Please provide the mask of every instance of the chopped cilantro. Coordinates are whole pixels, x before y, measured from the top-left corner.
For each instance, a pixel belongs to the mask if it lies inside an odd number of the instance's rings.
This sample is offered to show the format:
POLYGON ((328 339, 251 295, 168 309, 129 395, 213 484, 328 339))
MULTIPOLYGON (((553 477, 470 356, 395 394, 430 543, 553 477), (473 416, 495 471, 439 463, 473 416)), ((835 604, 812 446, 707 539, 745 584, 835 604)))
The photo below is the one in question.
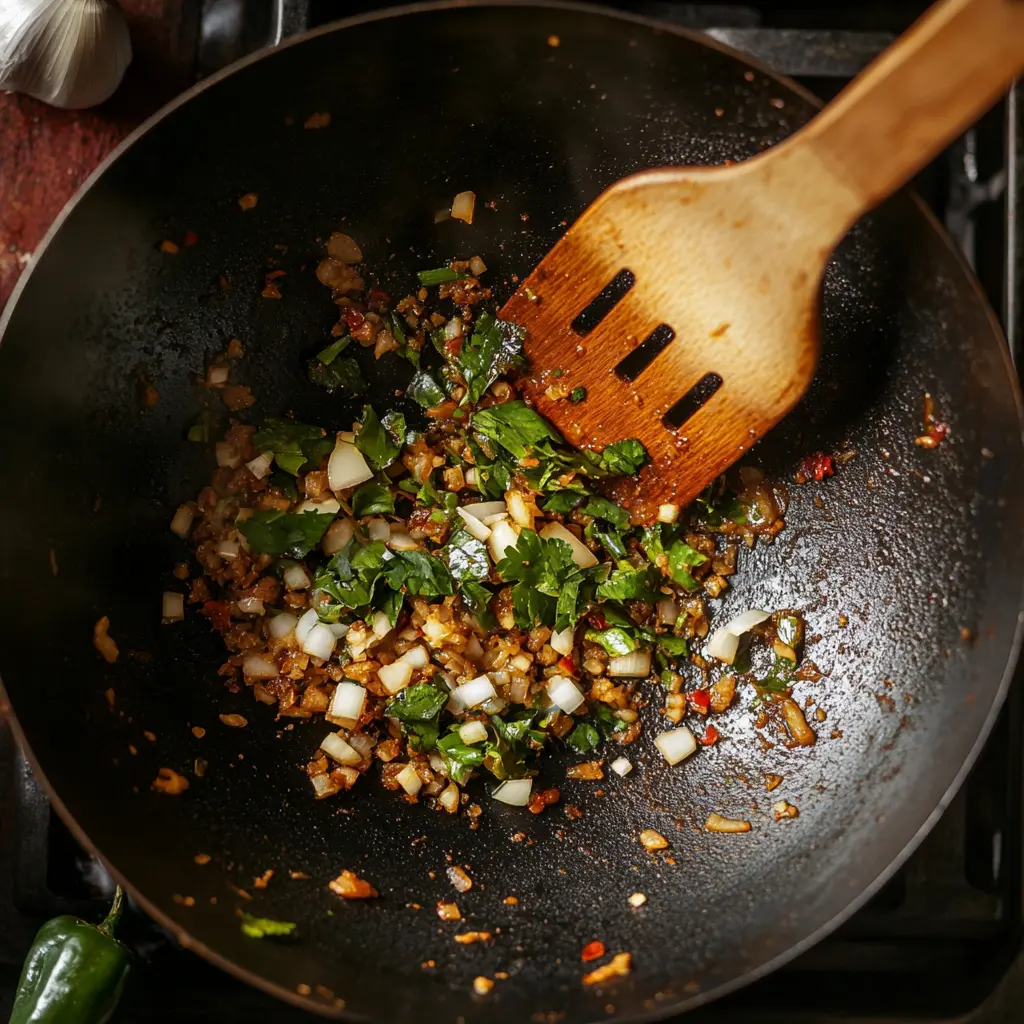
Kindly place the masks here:
POLYGON ((620 601, 631 599, 654 603, 662 598, 658 588, 661 578, 660 574, 654 566, 648 565, 637 568, 625 562, 610 573, 607 579, 600 583, 597 588, 598 598, 620 601))
POLYGON ((795 669, 795 663, 787 658, 776 657, 770 671, 763 679, 755 680, 755 685, 760 692, 767 693, 786 693, 792 682, 795 669))
POLYGON ((428 684, 420 684, 401 691, 385 708, 385 715, 397 719, 401 722, 413 748, 421 753, 426 753, 433 749, 437 742, 439 728, 438 719, 449 698, 447 690, 428 684))
POLYGON ((373 599, 377 583, 382 575, 388 559, 389 553, 383 542, 376 541, 361 545, 354 539, 320 568, 313 581, 312 604, 322 621, 337 622, 344 610, 361 610, 369 607, 373 599))
POLYGON ((544 447, 550 452, 550 442, 561 443, 562 437, 547 420, 518 400, 479 410, 472 417, 473 427, 502 447, 517 459, 527 458, 535 449, 544 447))
MULTIPOLYGON (((307 361, 307 376, 312 383, 329 390, 339 389, 354 396, 362 394, 367 386, 358 363, 354 357, 331 358, 329 362, 323 362, 319 355, 307 361)), ((323 351, 328 353, 332 346, 323 351)))
POLYGON ((486 544, 472 537, 465 529, 459 528, 453 532, 442 553, 453 578, 458 581, 482 581, 489 579, 491 568, 486 544))
POLYGON ((601 740, 601 736, 597 728, 589 722, 581 722, 574 727, 567 739, 568 745, 575 751, 582 754, 589 753, 597 747, 601 740))
POLYGON ((432 374, 424 370, 420 370, 413 377, 406 387, 405 392, 406 397, 418 404, 423 408, 432 408, 441 404, 447 397, 444 391, 434 378, 432 374))
POLYGON ((630 527, 630 517, 628 511, 610 500, 599 497, 590 497, 582 509, 583 514, 608 521, 617 531, 627 531, 630 527))
POLYGON ((585 636, 586 640, 599 644, 609 655, 616 656, 626 655, 638 649, 640 645, 632 633, 628 630, 620 626, 613 626, 605 630, 587 629, 585 636))
POLYGON ((586 387, 578 386, 571 391, 568 397, 569 401, 575 403, 579 403, 587 399, 587 391, 586 387))
POLYGON ((632 438, 616 442, 607 446, 599 455, 599 464, 602 469, 614 475, 631 475, 637 472, 647 459, 647 453, 639 439, 632 438))
POLYGON ((543 507, 543 512, 551 514, 567 514, 582 503, 588 496, 584 490, 568 489, 553 491, 545 500, 543 507))
POLYGON ((462 742, 459 732, 455 729, 439 740, 437 746, 445 762, 445 767, 450 779, 458 784, 464 784, 469 778, 473 768, 482 764, 484 760, 485 752, 483 746, 474 745, 470 746, 462 742))
POLYGON ((455 592, 452 577, 446 565, 438 558, 420 550, 392 551, 392 558, 386 563, 385 574, 389 586, 396 591, 404 586, 409 594, 430 597, 451 595, 455 592))
POLYGON ((286 555, 296 558, 302 558, 319 543, 328 527, 335 517, 335 513, 322 513, 310 511, 301 513, 287 513, 272 509, 254 511, 253 515, 239 523, 239 528, 245 537, 252 551, 259 554, 286 555))
POLYGON ((497 319, 492 315, 485 313, 478 316, 471 335, 452 362, 465 381, 466 391, 462 404, 474 404, 480 400, 491 384, 514 368, 525 365, 522 356, 524 330, 515 324, 497 319))
POLYGON ((494 596, 490 590, 482 584, 471 580, 467 580, 461 583, 459 588, 463 599, 471 612, 485 629, 496 628, 497 622, 489 607, 490 602, 494 596))
POLYGON ((394 514, 395 509, 393 496, 388 488, 380 484, 370 481, 359 486, 353 495, 352 502, 353 514, 358 519, 373 515, 394 514))
POLYGON ((323 428, 288 419, 268 418, 253 436, 252 442, 257 451, 272 453, 276 464, 282 469, 294 476, 303 469, 316 469, 320 463, 334 448, 334 440, 324 435, 323 428))
POLYGON ((355 446, 378 471, 384 469, 396 459, 401 450, 401 443, 396 441, 379 419, 371 405, 364 405, 361 424, 355 438, 355 446))
MULTIPOLYGON (((578 584, 583 577, 572 556, 572 550, 567 543, 557 538, 544 539, 532 530, 522 530, 515 546, 506 550, 505 556, 496 567, 498 573, 506 583, 514 583, 511 593, 515 622, 522 629, 532 629, 536 624, 555 625, 563 588, 572 583, 578 584)), ((563 618, 567 617, 567 609, 563 607, 563 618)))

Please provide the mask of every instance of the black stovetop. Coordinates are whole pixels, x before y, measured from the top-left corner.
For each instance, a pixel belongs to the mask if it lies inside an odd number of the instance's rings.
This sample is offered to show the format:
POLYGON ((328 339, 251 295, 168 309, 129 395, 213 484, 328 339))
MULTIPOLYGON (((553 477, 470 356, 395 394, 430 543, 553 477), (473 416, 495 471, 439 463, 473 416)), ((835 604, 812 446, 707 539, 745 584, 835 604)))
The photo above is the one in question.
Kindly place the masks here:
MULTIPOLYGON (((1021 783, 1024 764, 1024 672, 1019 672, 1006 707, 968 781, 922 846, 874 899, 832 935, 776 973, 685 1019, 696 1024, 711 1020, 753 1024, 898 1024, 919 1020, 987 1024, 1019 1021, 1024 1013, 1024 956, 1021 949, 1024 869, 1024 808, 1021 783)), ((973 264, 994 308, 1000 312, 1016 359, 1024 342, 1024 84, 920 175, 916 184, 973 264)), ((57 913, 95 914, 110 880, 85 857, 51 811, 0 717, 0 1020, 8 1013, 20 963, 39 923, 57 913)), ((701 29, 776 66, 827 99, 919 13, 923 4, 875 3, 821 5, 676 3, 664 2, 608 4, 701 29)), ((196 1024, 306 1021, 311 1018, 235 981, 181 948, 132 908, 123 931, 143 960, 116 1020, 122 1024, 192 1021, 196 1024)), ((249 39, 265 39, 265 25, 247 32, 248 0, 202 0, 203 24, 195 66, 202 72, 248 51, 249 39)), ((373 0, 276 0, 290 25, 305 17, 312 26, 337 16, 385 6, 373 0)))

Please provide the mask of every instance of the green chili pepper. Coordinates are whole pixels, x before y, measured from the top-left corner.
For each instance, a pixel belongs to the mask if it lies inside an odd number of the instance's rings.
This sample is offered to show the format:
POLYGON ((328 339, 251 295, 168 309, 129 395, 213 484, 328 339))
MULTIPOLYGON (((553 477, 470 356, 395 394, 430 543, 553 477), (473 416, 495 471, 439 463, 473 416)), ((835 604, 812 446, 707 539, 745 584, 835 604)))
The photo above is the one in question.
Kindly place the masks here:
POLYGON ((122 910, 123 892, 117 887, 109 914, 97 927, 67 915, 55 918, 41 926, 25 962, 17 990, 10 1024, 105 1024, 111 1017, 123 992, 131 961, 130 950, 114 938, 114 930, 122 910))

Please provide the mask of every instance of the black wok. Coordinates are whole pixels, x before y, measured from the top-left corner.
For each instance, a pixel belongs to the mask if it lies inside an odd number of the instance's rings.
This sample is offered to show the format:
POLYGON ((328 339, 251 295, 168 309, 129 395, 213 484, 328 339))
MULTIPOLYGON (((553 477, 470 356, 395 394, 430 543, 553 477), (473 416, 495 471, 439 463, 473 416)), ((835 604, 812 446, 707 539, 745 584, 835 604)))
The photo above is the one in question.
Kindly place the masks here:
MULTIPOLYGON (((316 803, 299 768, 320 740, 322 725, 278 722, 246 693, 228 694, 216 674, 220 643, 195 614, 181 627, 160 626, 160 594, 183 550, 167 529, 173 507, 200 487, 211 469, 211 453, 182 439, 200 404, 194 380, 207 357, 237 335, 248 349, 241 376, 259 395, 258 415, 295 411, 332 429, 351 423, 352 407, 305 382, 302 359, 323 345, 334 310, 312 271, 321 238, 340 226, 358 238, 384 289, 403 294, 415 270, 480 252, 505 298, 511 274, 527 272, 603 185, 642 167, 744 158, 777 141, 811 116, 816 103, 792 84, 699 37, 596 9, 533 5, 447 6, 357 20, 321 31, 215 78, 158 116, 104 166, 60 220, 6 314, 0 358, 2 677, 20 732, 64 819, 106 859, 144 907, 205 956, 280 997, 358 1020, 605 1020, 661 1016, 706 1002, 788 960, 854 911, 910 852, 944 808, 988 733, 1017 651, 1024 559, 1024 485, 1019 398, 1003 340, 970 274, 914 197, 898 195, 839 247, 824 288, 824 354, 813 392, 758 450, 768 472, 791 479, 801 455, 848 445, 859 453, 825 484, 793 488, 787 528, 774 545, 748 552, 721 614, 756 606, 803 608, 815 638, 808 655, 826 674, 796 691, 828 712, 813 749, 760 748, 745 694, 721 725, 727 742, 671 769, 642 738, 627 780, 564 783, 565 760, 550 760, 541 778, 584 812, 579 821, 494 805, 479 786, 480 827, 398 801, 371 779, 343 797, 316 803), (459 900, 467 927, 494 931, 493 943, 460 947, 432 909, 454 893, 445 875, 449 853, 476 881, 459 900), (633 954, 633 974, 597 992, 581 987, 580 947, 594 939, 633 954), (298 922, 301 940, 275 944, 242 936, 237 908, 298 922), (376 883, 380 900, 343 904, 325 886, 345 866, 376 883), (934 451, 915 447, 925 389, 950 427, 949 440, 934 451), (464 188, 480 196, 473 227, 432 217, 464 188), (110 668, 89 643, 93 622, 106 613, 122 655, 110 668), (752 819, 749 835, 710 835, 700 828, 710 810, 752 819), (174 799, 148 789, 161 765, 187 773, 191 789, 174 799), (647 856, 635 838, 647 826, 669 836, 674 864, 647 856), (270 256, 285 270, 280 302, 259 297, 270 256), (156 246, 191 229, 200 241, 172 257, 156 246), (799 805, 798 820, 774 823, 769 805, 780 797, 799 805), (473 977, 509 972, 486 999, 472 995, 473 977), (321 110, 333 114, 328 129, 303 130, 303 120, 321 110), (138 400, 142 377, 161 393, 153 410, 138 400), (244 713, 248 729, 223 728, 217 714, 244 713), (761 783, 767 771, 785 778, 770 796, 761 783), (255 191, 259 206, 243 214, 237 197, 255 191), (269 867, 276 875, 264 891, 250 884, 269 867), (626 901, 637 890, 649 897, 639 911, 626 901)), ((406 368, 387 359, 375 367, 373 402, 389 407, 406 368)))

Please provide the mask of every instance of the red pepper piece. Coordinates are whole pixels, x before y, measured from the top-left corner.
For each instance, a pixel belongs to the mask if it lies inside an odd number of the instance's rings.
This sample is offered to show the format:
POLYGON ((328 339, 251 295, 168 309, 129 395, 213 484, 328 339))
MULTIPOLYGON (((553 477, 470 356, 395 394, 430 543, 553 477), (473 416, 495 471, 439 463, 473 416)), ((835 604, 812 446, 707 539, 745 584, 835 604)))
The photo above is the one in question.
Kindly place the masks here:
POLYGON ((706 689, 700 689, 687 694, 687 701, 693 710, 702 715, 707 714, 710 706, 710 692, 706 689))
POLYGON ((341 315, 343 320, 344 319, 350 330, 357 330, 363 323, 365 318, 363 314, 358 310, 350 306, 346 306, 343 310, 341 315))
POLYGON ((596 940, 587 944, 583 949, 581 953, 581 959, 585 962, 590 962, 599 959, 605 955, 606 949, 602 942, 596 940))
POLYGON ((833 458, 818 451, 805 457, 801 463, 801 472, 806 477, 811 478, 820 483, 826 476, 830 477, 834 475, 833 458))
POLYGON ((587 615, 588 621, 593 628, 599 630, 605 630, 607 627, 607 621, 604 615, 599 611, 593 611, 587 615))
POLYGON ((708 724, 705 729, 704 735, 697 741, 704 746, 710 746, 715 744, 719 738, 719 733, 716 727, 712 724, 708 724))

